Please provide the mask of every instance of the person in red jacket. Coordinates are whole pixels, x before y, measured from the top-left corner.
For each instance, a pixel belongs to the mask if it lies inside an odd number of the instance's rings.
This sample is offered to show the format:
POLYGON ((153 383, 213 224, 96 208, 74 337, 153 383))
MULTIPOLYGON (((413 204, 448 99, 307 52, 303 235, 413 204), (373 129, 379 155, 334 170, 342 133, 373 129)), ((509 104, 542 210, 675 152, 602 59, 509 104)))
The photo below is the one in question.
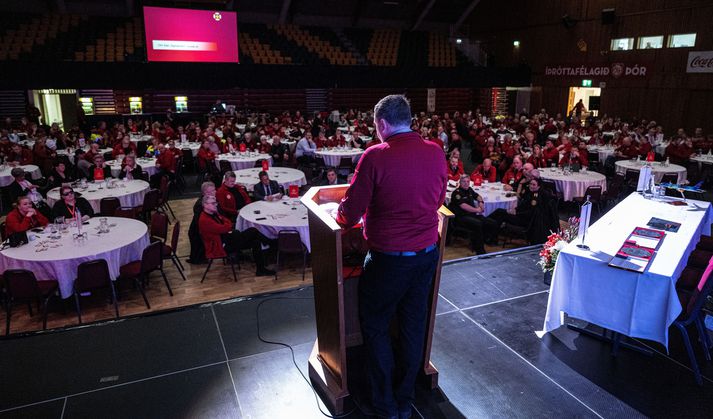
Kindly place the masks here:
POLYGON ((261 244, 266 244, 270 241, 254 227, 241 232, 233 229, 233 224, 229 219, 218 212, 218 203, 215 197, 206 194, 202 201, 203 210, 199 217, 198 225, 199 233, 205 248, 205 255, 207 259, 224 258, 229 253, 233 253, 243 249, 251 248, 256 265, 256 276, 272 276, 276 272, 265 268, 264 258, 261 248, 261 244))
POLYGON ((33 157, 31 151, 27 149, 16 143, 12 145, 11 151, 6 158, 6 163, 15 162, 20 165, 28 165, 33 163, 33 157))
POLYGON ((244 187, 240 185, 236 185, 236 176, 233 171, 229 171, 224 174, 222 185, 216 190, 216 196, 221 212, 234 222, 237 218, 238 213, 240 209, 251 202, 251 200, 244 187))
POLYGON ((505 173, 501 181, 505 185, 504 188, 506 190, 513 190, 522 177, 523 176, 522 167, 523 165, 522 160, 518 155, 513 160, 513 162, 510 167, 505 173))
POLYGON ((543 168, 547 167, 547 162, 545 158, 541 147, 538 143, 533 146, 533 151, 529 158, 528 158, 526 163, 530 163, 536 168, 543 168))
POLYGON ((115 158, 120 155, 137 154, 137 148, 135 143, 131 142, 129 135, 123 137, 119 143, 115 145, 112 151, 112 156, 115 158))
POLYGON ((5 222, 6 235, 8 236, 13 233, 24 232, 36 227, 44 227, 49 223, 48 219, 35 209, 30 198, 26 196, 22 196, 17 199, 16 207, 8 213, 5 222))
POLYGON ((492 164, 492 160, 488 158, 483 160, 483 163, 477 166, 470 176, 472 181, 478 173, 482 177, 483 181, 494 182, 496 181, 497 174, 497 170, 492 164))
POLYGON ((207 140, 203 141, 202 145, 197 154, 198 167, 201 172, 204 172, 208 170, 208 164, 215 164, 216 155, 210 148, 210 144, 207 140))
POLYGON ((459 181, 461 175, 464 174, 464 170, 462 160, 461 162, 457 154, 451 153, 448 164, 448 179, 457 182, 459 181))

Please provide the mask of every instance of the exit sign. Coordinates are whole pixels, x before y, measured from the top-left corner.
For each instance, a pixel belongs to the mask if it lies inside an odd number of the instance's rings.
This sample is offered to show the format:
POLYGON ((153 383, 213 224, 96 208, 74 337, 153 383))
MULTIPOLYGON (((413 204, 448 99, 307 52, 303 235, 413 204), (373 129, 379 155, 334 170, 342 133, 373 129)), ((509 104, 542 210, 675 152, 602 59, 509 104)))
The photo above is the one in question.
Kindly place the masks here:
POLYGON ((581 84, 583 88, 584 87, 591 87, 592 85, 592 80, 590 79, 583 79, 581 84))

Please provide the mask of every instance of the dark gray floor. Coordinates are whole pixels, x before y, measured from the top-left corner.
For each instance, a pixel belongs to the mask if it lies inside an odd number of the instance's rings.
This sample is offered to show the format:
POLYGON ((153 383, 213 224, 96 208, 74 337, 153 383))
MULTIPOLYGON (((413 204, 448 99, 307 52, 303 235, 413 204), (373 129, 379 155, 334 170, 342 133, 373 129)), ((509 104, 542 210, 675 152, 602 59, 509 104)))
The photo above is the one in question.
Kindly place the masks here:
MULTIPOLYGON (((0 417, 61 418, 169 418, 182 417, 321 418, 315 397, 292 363, 290 350, 258 341, 257 310, 260 303, 259 323, 262 338, 292 344, 298 365, 306 373, 306 361, 315 338, 313 301, 311 288, 261 298, 236 300, 93 326, 0 340, 0 369, 3 385, 0 394, 0 417)), ((623 349, 617 358, 611 358, 608 345, 565 328, 539 339, 534 332, 541 329, 548 293, 536 264, 536 249, 485 259, 474 259, 444 266, 432 358, 439 371, 440 387, 455 407, 468 418, 535 417, 709 417, 713 407, 713 382, 708 378, 701 389, 695 385, 679 335, 672 331, 670 357, 659 353, 650 357, 623 349)), ((701 359, 706 377, 713 377, 713 367, 701 359)), ((663 353, 662 348, 646 343, 663 353)), ((355 412, 350 418, 363 417, 355 412)))

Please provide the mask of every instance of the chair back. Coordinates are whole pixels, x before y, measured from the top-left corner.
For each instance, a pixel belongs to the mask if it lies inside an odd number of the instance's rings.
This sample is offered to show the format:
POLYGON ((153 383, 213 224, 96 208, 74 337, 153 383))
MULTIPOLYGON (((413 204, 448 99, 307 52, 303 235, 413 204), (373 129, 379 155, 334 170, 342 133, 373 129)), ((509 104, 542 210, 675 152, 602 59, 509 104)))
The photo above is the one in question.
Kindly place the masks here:
POLYGON ((639 176, 640 172, 638 170, 630 169, 626 169, 625 176, 625 182, 630 183, 628 182, 638 181, 639 176))
POLYGON ((141 176, 141 180, 148 182, 150 181, 150 177, 147 171, 142 171, 141 176))
POLYGON ((554 181, 547 179, 542 178, 544 179, 541 179, 541 186, 545 189, 549 190, 553 195, 556 195, 557 191, 556 190, 556 184, 554 181))
POLYGON ((676 173, 665 173, 662 177, 660 184, 661 183, 666 183, 677 184, 678 182, 678 174, 676 173))
POLYGON ((30 299, 38 297, 40 293, 37 285, 37 281, 34 275, 31 271, 23 269, 7 269, 3 275, 5 282, 6 293, 12 298, 23 299, 30 299))
POLYGON ((157 209, 159 201, 159 190, 155 189, 151 189, 145 194, 142 207, 144 212, 152 211, 157 209))
POLYGON ((162 250, 163 242, 154 242, 145 248, 142 254, 141 265, 141 273, 146 274, 156 269, 162 268, 162 250))
POLYGON ((6 228, 6 222, 4 221, 0 223, 0 235, 2 239, 2 241, 5 241, 7 239, 6 228))
POLYGON ((315 159, 315 163, 317 168, 324 168, 327 166, 323 157, 316 157, 315 159))
POLYGON ((114 216, 115 210, 121 206, 120 200, 116 197, 105 197, 100 200, 100 212, 102 216, 114 216))
POLYGON ((159 200, 160 203, 164 204, 168 202, 170 190, 170 182, 167 176, 162 176, 160 181, 160 185, 159 190, 160 191, 159 200))
POLYGON ((83 262, 77 267, 77 277, 74 283, 74 288, 76 292, 80 293, 93 290, 91 289, 103 288, 109 286, 111 280, 107 262, 104 258, 83 262))
POLYGON ((256 168, 261 168, 263 163, 264 160, 265 162, 265 159, 258 159, 255 163, 253 167, 256 168))
POLYGON ((603 189, 601 185, 590 185, 592 186, 588 186, 584 195, 585 199, 588 195, 590 198, 590 202, 599 202, 601 199, 602 193, 602 189, 603 189))
POLYGON ((103 153, 104 160, 107 161, 114 159, 113 153, 111 151, 103 153))
POLYGON ((713 271, 713 257, 711 257, 708 264, 701 277, 696 287, 692 292, 691 298, 689 299, 687 307, 684 307, 686 314, 689 319, 693 317, 698 316, 701 309, 705 303, 707 297, 713 289, 713 279, 710 278, 713 271))
POLYGON ((230 162, 226 160, 219 160, 220 170, 221 173, 224 173, 228 171, 233 171, 232 166, 230 162))
POLYGON ((164 243, 167 239, 168 231, 168 217, 166 214, 159 212, 154 212, 151 217, 150 228, 150 236, 153 237, 160 238, 164 243))
POLYGON ((193 166, 194 164, 194 159, 192 151, 190 148, 184 148, 182 149, 182 153, 183 163, 187 166, 193 166))
POLYGON ((353 165, 353 163, 351 157, 341 157, 340 160, 338 167, 340 169, 351 169, 353 165))
POLYGON ((593 163, 598 163, 599 161, 599 156, 598 152, 588 152, 588 161, 590 164, 593 163))
POLYGON ((299 232, 294 230, 282 230, 278 232, 278 251, 288 253, 302 253, 304 249, 300 236, 299 232))
POLYGON ((116 217, 124 218, 137 219, 137 217, 138 211, 136 207, 120 207, 115 210, 114 215, 116 217))
POLYGON ((173 227, 171 241, 171 248, 174 253, 176 253, 179 239, 180 229, 180 221, 176 221, 176 222, 173 227))

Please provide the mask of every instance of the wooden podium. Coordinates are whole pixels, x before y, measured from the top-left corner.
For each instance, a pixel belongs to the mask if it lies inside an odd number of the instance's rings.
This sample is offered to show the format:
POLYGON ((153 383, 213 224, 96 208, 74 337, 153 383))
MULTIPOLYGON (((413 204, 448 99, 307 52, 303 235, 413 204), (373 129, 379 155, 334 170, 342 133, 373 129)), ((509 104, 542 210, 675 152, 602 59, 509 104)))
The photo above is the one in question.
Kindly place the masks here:
MULTIPOLYGON (((344 184, 334 186, 312 187, 300 200, 307 207, 312 254, 312 263, 317 331, 317 338, 309 359, 309 372, 310 380, 325 404, 334 414, 341 414, 345 411, 344 401, 350 394, 348 379, 348 348, 354 348, 362 344, 358 314, 358 276, 345 275, 343 263, 342 244, 342 230, 333 217, 319 205, 332 202, 340 202, 349 186, 344 184)), ((427 389, 436 389, 438 382, 438 372, 430 361, 430 356, 443 257, 448 221, 454 215, 443 205, 438 211, 439 223, 438 263, 429 299, 427 322, 427 330, 420 381, 427 389)), ((355 369, 354 363, 350 362, 349 368, 355 369)))

